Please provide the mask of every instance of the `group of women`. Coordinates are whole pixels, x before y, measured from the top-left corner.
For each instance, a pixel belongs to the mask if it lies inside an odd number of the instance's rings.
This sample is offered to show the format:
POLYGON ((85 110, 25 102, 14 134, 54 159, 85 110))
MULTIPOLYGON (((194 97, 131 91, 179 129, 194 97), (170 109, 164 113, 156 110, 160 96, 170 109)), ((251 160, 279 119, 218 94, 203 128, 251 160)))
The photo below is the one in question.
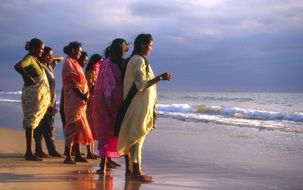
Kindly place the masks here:
MULTIPOLYGON (((80 151, 75 151, 75 159, 72 161, 72 147, 80 143, 91 146, 95 139, 98 141, 98 153, 101 158, 100 167, 97 173, 104 174, 109 164, 116 164, 110 159, 117 157, 124 156, 126 168, 125 175, 132 179, 147 182, 153 181, 152 177, 142 173, 141 162, 142 148, 146 135, 151 131, 155 129, 157 92, 155 84, 161 80, 169 80, 173 77, 169 71, 155 77, 146 57, 152 53, 153 39, 151 35, 143 33, 138 35, 134 42, 134 48, 129 58, 125 59, 125 55, 128 50, 128 45, 125 40, 120 38, 114 39, 109 47, 104 60, 97 54, 91 57, 85 73, 82 71, 83 63, 80 59, 82 52, 81 42, 72 42, 64 47, 64 52, 67 56, 62 71, 62 78, 63 82, 61 100, 61 105, 64 127, 64 132, 66 152, 65 164, 75 164, 75 162, 86 162, 85 158, 81 157, 80 151)), ((45 75, 38 60, 44 47, 43 41, 39 46, 33 45, 29 48, 29 54, 20 62, 15 67, 18 72, 23 76, 24 82, 24 86, 22 96, 22 103, 24 115, 24 125, 26 132, 27 148, 25 156, 25 160, 39 160, 31 151, 31 146, 32 132, 38 125, 42 117, 45 113, 50 101, 49 88, 45 79, 45 75)))

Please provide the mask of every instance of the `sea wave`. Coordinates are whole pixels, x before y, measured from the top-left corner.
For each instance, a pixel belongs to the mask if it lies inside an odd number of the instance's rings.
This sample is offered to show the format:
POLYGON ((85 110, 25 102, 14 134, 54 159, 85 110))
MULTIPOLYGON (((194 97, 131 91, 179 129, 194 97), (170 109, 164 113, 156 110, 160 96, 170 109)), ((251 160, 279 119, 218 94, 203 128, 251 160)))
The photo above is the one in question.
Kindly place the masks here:
POLYGON ((303 127, 302 123, 301 125, 296 122, 283 121, 253 120, 248 119, 230 118, 224 117, 217 115, 199 115, 192 113, 187 113, 173 112, 165 113, 161 111, 159 111, 160 117, 168 117, 179 120, 183 121, 194 122, 198 122, 211 123, 222 124, 226 126, 233 126, 244 127, 255 128, 261 130, 277 131, 286 132, 303 133, 303 127))
POLYGON ((22 93, 22 91, 14 91, 10 92, 0 91, 0 95, 1 94, 13 95, 11 94, 15 95, 21 95, 22 93))
POLYGON ((163 114, 182 113, 183 116, 188 118, 193 117, 194 120, 198 116, 205 115, 210 116, 214 115, 215 116, 220 116, 230 118, 244 119, 269 121, 274 120, 283 120, 297 122, 303 122, 303 112, 285 113, 270 111, 256 110, 250 109, 246 109, 235 107, 212 106, 200 105, 196 106, 192 106, 188 104, 158 104, 158 111, 163 114))
POLYGON ((0 97, 0 102, 9 102, 18 103, 22 101, 20 100, 6 99, 1 99, 0 97))
MULTIPOLYGON (((225 94, 220 94, 214 93, 216 94, 208 95, 206 94, 202 95, 199 93, 192 93, 186 94, 186 93, 182 95, 178 95, 177 98, 188 102, 198 102, 211 101, 230 102, 249 102, 253 100, 253 98, 249 97, 234 96, 232 98, 229 94, 223 95, 225 94)), ((167 99, 171 99, 172 95, 174 97, 176 97, 175 94, 161 94, 160 93, 159 98, 167 99)))

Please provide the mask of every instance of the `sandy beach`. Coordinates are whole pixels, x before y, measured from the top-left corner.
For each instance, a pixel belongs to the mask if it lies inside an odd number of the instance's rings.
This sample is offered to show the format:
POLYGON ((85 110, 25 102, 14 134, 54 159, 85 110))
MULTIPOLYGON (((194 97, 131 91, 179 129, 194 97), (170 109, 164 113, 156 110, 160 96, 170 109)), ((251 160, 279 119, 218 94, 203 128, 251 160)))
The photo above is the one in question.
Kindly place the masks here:
MULTIPOLYGON (((238 128, 233 129, 204 124, 209 127, 198 127, 185 122, 167 118, 160 118, 158 122, 158 129, 150 134, 146 141, 143 151, 143 166, 144 172, 151 175, 155 178, 155 182, 150 184, 143 184, 124 179, 124 167, 112 170, 105 176, 95 174, 99 161, 91 161, 71 166, 62 164, 64 158, 48 158, 41 162, 25 161, 23 157, 25 146, 24 131, 9 129, 4 127, 0 128, 0 190, 12 189, 16 190, 37 189, 62 189, 66 190, 71 189, 143 189, 251 189, 303 189, 303 140, 302 135, 294 135, 289 138, 289 134, 266 132, 255 129, 250 130, 238 128)), ((58 150, 63 151, 63 141, 57 141, 58 150)), ((115 160, 123 165, 123 159, 115 160)))

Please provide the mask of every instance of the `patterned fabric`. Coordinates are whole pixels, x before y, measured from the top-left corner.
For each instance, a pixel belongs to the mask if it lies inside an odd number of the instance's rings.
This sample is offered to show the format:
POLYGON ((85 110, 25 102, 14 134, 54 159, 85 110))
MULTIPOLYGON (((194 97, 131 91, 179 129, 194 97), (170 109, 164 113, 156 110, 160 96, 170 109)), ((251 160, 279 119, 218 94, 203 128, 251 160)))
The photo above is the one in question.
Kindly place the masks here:
POLYGON ((86 72, 85 75, 87 80, 88 86, 90 90, 90 92, 93 91, 93 88, 97 79, 99 68, 100 62, 98 62, 93 66, 92 70, 86 72))
MULTIPOLYGON (((21 100, 22 98, 22 106, 24 117, 24 119, 23 124, 24 128, 30 128, 34 129, 38 126, 40 122, 47 110, 50 105, 50 94, 48 82, 46 75, 43 70, 42 71, 41 75, 34 78, 35 82, 35 85, 25 86, 23 87, 21 100)), ((37 59, 31 56, 28 56, 25 58, 30 60, 32 65, 37 65, 40 69, 40 64, 37 59)))
POLYGON ((95 84, 97 79, 99 68, 99 66, 101 62, 97 62, 99 63, 94 64, 93 69, 85 73, 86 78, 88 83, 88 86, 90 91, 90 95, 87 102, 87 108, 86 112, 88 121, 92 134, 94 140, 98 140, 97 139, 93 126, 92 119, 92 113, 93 99, 93 93, 95 84))
POLYGON ((55 81, 55 77, 54 72, 52 68, 47 66, 43 64, 41 64, 41 65, 44 70, 47 77, 50 89, 51 99, 51 104, 52 104, 51 106, 55 107, 56 100, 56 96, 55 81))
POLYGON ((131 147, 141 139, 147 135, 151 130, 155 129, 154 120, 154 111, 157 100, 157 92, 156 85, 153 85, 147 88, 148 81, 154 78, 153 72, 149 64, 146 64, 144 58, 138 55, 134 55, 129 61, 126 70, 124 81, 124 99, 125 99, 134 81, 138 90, 132 101, 129 106, 122 123, 118 139, 117 152, 118 150, 119 155, 124 155, 128 153, 131 147), (148 68, 148 73, 146 73, 146 65, 148 68))
POLYGON ((88 89, 87 82, 82 69, 77 60, 68 57, 66 60, 62 70, 63 89, 64 97, 64 114, 66 121, 64 128, 65 143, 70 145, 74 143, 90 144, 93 140, 90 128, 87 120, 86 113, 86 104, 75 90, 77 87, 83 93, 87 93, 88 89))
POLYGON ((101 157, 119 157, 116 150, 117 144, 117 137, 114 136, 114 128, 117 114, 121 105, 123 101, 123 87, 121 74, 122 74, 119 68, 115 63, 111 63, 110 57, 100 63, 100 68, 94 90, 93 97, 92 118, 92 122, 99 145, 99 153, 101 157))

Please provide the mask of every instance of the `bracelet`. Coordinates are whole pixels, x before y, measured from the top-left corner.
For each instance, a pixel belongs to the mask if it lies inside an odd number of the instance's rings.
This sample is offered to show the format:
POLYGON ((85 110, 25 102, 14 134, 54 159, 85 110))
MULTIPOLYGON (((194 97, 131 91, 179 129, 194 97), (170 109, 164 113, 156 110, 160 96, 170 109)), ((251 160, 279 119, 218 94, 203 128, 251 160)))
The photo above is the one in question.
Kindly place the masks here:
POLYGON ((159 76, 159 80, 163 80, 163 77, 161 76, 159 76))

